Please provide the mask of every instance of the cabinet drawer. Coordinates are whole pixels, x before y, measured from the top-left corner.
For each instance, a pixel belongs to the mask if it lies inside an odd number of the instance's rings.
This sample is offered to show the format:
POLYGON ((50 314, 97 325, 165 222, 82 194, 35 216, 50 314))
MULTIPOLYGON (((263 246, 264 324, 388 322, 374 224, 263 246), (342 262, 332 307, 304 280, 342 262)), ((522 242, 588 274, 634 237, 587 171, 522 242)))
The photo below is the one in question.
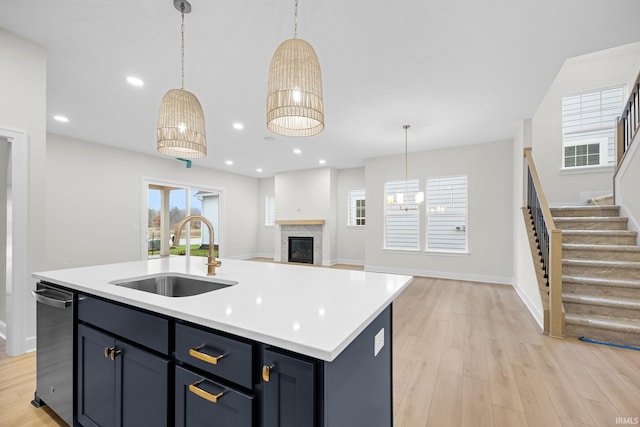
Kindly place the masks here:
POLYGON ((209 380, 181 367, 175 367, 175 427, 192 426, 208 426, 251 427, 253 423, 253 401, 254 397, 209 380))
POLYGON ((247 343, 223 336, 211 331, 205 331, 184 324, 176 323, 175 330, 175 358, 210 373, 238 384, 247 388, 252 388, 253 368, 252 359, 253 353, 252 345, 247 343))
POLYGON ((78 300, 78 319, 136 343, 147 347, 165 354, 169 354, 169 320, 151 314, 104 301, 87 295, 81 295, 78 300))

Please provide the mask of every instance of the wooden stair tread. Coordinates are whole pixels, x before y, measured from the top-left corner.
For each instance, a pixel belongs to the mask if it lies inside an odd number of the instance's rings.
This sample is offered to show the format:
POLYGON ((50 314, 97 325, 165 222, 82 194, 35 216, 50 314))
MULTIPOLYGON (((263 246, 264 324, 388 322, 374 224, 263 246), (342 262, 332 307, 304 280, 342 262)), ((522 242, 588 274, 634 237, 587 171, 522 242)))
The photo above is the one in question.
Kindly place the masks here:
POLYGON ((640 262, 634 261, 618 260, 614 261, 604 260, 574 259, 562 259, 563 265, 573 265, 594 266, 609 267, 632 268, 636 268, 640 269, 640 262))
POLYGON ((587 235, 600 235, 604 236, 611 235, 622 235, 637 236, 638 233, 636 231, 622 230, 613 230, 591 229, 586 230, 570 229, 562 230, 562 234, 587 235))

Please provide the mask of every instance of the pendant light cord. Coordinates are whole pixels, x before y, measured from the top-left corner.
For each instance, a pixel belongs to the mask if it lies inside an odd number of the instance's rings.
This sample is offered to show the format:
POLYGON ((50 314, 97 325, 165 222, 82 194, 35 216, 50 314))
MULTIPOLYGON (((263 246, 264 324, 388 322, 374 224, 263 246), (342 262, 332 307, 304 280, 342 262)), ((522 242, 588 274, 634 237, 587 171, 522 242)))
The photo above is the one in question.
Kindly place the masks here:
POLYGON ((181 5, 181 89, 184 89, 184 13, 185 7, 183 2, 181 5))
POLYGON ((405 189, 407 200, 407 202, 409 197, 408 186, 408 146, 407 139, 408 129, 411 125, 402 125, 405 130, 405 189))
POLYGON ((298 0, 295 0, 295 4, 294 21, 294 38, 297 38, 298 32, 298 0))

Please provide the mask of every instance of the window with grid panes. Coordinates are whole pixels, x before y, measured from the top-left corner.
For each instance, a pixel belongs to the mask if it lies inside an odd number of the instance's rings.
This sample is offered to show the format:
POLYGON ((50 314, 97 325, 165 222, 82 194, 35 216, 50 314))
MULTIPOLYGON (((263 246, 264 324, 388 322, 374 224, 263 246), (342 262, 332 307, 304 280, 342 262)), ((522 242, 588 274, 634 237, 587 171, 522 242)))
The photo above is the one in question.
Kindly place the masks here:
POLYGON ((366 222, 366 212, 365 191, 363 188, 358 190, 351 190, 349 194, 349 201, 350 205, 348 223, 349 226, 364 226, 366 222))
POLYGON ((267 195, 265 202, 265 226, 273 226, 275 222, 275 195, 267 195))

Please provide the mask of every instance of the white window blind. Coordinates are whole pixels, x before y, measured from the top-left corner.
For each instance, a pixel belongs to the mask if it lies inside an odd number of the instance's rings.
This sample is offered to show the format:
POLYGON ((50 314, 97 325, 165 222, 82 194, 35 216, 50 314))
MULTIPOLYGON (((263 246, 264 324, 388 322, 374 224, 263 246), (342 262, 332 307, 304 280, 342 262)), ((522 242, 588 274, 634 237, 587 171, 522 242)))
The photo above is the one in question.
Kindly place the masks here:
POLYGON ((349 201, 350 207, 349 211, 348 224, 350 226, 364 226, 366 221, 365 198, 365 189, 360 189, 358 190, 351 190, 349 194, 349 201))
POLYGON ((385 248, 390 249, 419 250, 419 211, 415 210, 404 211, 399 209, 398 205, 390 205, 386 203, 389 196, 396 197, 397 193, 403 193, 405 202, 410 200, 409 207, 415 208, 415 195, 419 190, 419 180, 410 180, 407 182, 403 181, 387 182, 385 185, 385 248), (408 189, 408 196, 406 193, 408 189))
POLYGON ((468 183, 467 176, 453 176, 447 177, 431 178, 427 180, 427 250, 455 252, 467 252, 468 183))
POLYGON ((275 222, 275 195, 267 195, 265 203, 265 225, 269 226, 273 226, 275 222))
POLYGON ((620 87, 591 91, 565 96, 562 100, 562 121, 564 152, 564 168, 609 165, 614 163, 615 151, 615 129, 617 117, 621 114, 624 100, 624 87, 620 87))

